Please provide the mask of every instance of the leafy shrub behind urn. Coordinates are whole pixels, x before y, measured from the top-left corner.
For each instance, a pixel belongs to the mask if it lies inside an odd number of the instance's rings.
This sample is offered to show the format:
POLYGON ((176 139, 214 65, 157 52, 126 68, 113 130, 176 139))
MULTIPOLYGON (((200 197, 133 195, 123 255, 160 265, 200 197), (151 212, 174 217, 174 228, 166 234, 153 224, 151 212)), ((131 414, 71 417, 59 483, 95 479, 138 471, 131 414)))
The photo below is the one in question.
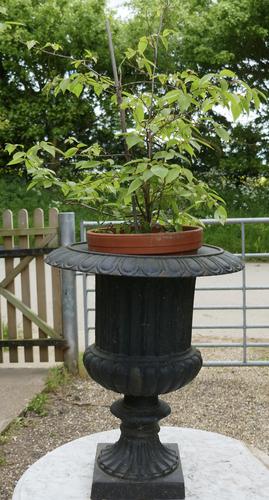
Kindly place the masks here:
MULTIPOLYGON (((96 99, 96 112, 100 112, 102 98, 109 96, 118 120, 118 126, 115 130, 115 141, 119 141, 122 146, 122 154, 113 156, 96 144, 86 144, 71 136, 65 140, 66 150, 62 151, 49 141, 41 141, 26 151, 22 146, 7 144, 5 149, 14 156, 8 165, 24 164, 31 179, 29 187, 37 186, 47 188, 57 186, 68 202, 86 205, 95 211, 97 220, 119 219, 126 221, 127 231, 149 232, 156 223, 163 225, 169 230, 178 230, 182 224, 193 225, 198 223, 197 214, 202 209, 220 219, 225 219, 226 212, 222 198, 202 180, 195 178, 192 172, 192 164, 203 147, 212 147, 208 138, 201 130, 220 137, 224 142, 229 140, 229 133, 215 118, 217 112, 227 110, 235 121, 243 113, 248 113, 253 106, 259 108, 261 92, 238 79, 234 72, 224 69, 217 73, 210 73, 201 77, 189 70, 171 73, 159 73, 158 68, 158 51, 160 44, 168 51, 168 37, 177 35, 168 29, 158 33, 141 38, 136 49, 128 48, 118 70, 114 68, 115 81, 104 75, 98 74, 94 69, 95 58, 88 52, 88 60, 74 61, 74 73, 63 79, 57 77, 47 85, 45 91, 50 95, 65 94, 67 99, 70 91, 80 99, 94 92, 96 99), (56 160, 59 165, 69 163, 72 176, 56 174, 62 170, 49 168, 56 160), (121 80, 126 63, 133 68, 133 81, 126 84, 121 80)), ((28 43, 31 50, 37 43, 28 43)))

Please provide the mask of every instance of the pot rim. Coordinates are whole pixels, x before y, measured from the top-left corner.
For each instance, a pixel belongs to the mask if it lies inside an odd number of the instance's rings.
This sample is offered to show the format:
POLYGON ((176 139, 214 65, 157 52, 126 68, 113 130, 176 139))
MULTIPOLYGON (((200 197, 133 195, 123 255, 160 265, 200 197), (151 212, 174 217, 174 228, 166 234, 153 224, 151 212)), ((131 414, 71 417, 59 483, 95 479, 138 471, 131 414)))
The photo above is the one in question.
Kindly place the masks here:
POLYGON ((100 230, 102 226, 97 226, 99 227, 92 228, 86 231, 87 234, 91 234, 98 235, 98 237, 113 237, 124 238, 122 237, 130 238, 134 237, 139 238, 161 237, 165 237, 167 236, 173 237, 173 235, 178 235, 182 234, 186 235, 186 233, 191 232, 197 234, 203 232, 203 228, 198 226, 183 226, 183 229, 179 231, 162 231, 158 232, 138 233, 118 233, 108 232, 104 229, 99 232, 98 229, 100 230))

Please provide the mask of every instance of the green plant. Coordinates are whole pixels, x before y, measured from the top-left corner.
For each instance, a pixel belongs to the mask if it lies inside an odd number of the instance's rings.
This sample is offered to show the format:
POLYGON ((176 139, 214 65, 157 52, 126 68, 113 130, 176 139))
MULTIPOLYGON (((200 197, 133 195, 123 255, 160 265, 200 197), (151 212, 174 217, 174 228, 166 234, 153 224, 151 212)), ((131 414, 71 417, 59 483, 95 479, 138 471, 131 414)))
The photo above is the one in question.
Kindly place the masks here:
POLYGON ((47 414, 46 407, 48 400, 48 395, 44 393, 40 393, 35 396, 26 407, 26 412, 32 412, 40 416, 46 416, 47 414))
POLYGON ((147 232, 158 222, 170 230, 177 230, 184 224, 198 224, 199 210, 205 210, 221 220, 225 219, 226 212, 222 198, 203 180, 199 180, 193 175, 192 165, 203 147, 213 147, 203 130, 210 130, 224 141, 229 141, 229 132, 214 118, 219 105, 226 108, 235 121, 244 112, 248 113, 253 103, 257 109, 260 104, 260 92, 239 79, 233 71, 226 69, 200 77, 193 71, 163 73, 158 70, 158 51, 161 43, 167 51, 169 36, 178 36, 170 30, 162 30, 162 14, 158 34, 141 37, 136 50, 128 48, 117 71, 110 38, 110 45, 115 81, 93 69, 95 58, 88 52, 90 61, 79 60, 74 62, 75 71, 67 78, 57 77, 45 87, 48 94, 71 93, 78 97, 89 88, 99 97, 103 94, 109 94, 115 110, 120 115, 119 125, 115 133, 115 139, 122 142, 122 155, 114 157, 96 143, 88 145, 70 136, 65 142, 69 147, 64 151, 43 140, 26 151, 19 145, 6 145, 6 151, 14 156, 9 165, 24 164, 31 178, 30 187, 41 186, 47 189, 57 185, 69 203, 78 203, 94 210, 99 221, 110 218, 124 219, 130 231, 147 232), (47 165, 56 157, 59 162, 70 159, 70 176, 62 177, 47 165), (126 63, 133 68, 134 75, 133 82, 123 84, 122 77, 126 63))
POLYGON ((84 365, 83 361, 83 357, 84 353, 82 352, 79 353, 78 362, 78 370, 79 376, 83 379, 88 379, 88 374, 84 365))
POLYGON ((10 430, 14 428, 15 429, 19 429, 23 427, 27 427, 27 423, 25 418, 22 416, 15 418, 11 424, 12 425, 8 428, 8 432, 10 432, 10 430))
POLYGON ((46 381, 45 388, 45 392, 55 392, 58 387, 62 385, 67 384, 70 380, 71 376, 67 370, 64 366, 58 366, 50 369, 49 372, 48 377, 46 381))
POLYGON ((5 434, 0 434, 0 445, 3 445, 7 443, 8 441, 8 436, 5 434))
POLYGON ((2 335, 3 339, 7 340, 9 338, 8 325, 5 323, 3 323, 1 327, 2 329, 2 335))
MULTIPOLYGON (((7 340, 9 339, 9 335, 8 326, 6 323, 1 324, 3 325, 0 324, 0 328, 2 329, 2 336, 3 340, 7 340)), ((4 346, 3 351, 5 351, 5 352, 9 350, 9 348, 4 346)))
POLYGON ((0 455, 0 467, 3 466, 7 465, 7 461, 6 458, 0 455))

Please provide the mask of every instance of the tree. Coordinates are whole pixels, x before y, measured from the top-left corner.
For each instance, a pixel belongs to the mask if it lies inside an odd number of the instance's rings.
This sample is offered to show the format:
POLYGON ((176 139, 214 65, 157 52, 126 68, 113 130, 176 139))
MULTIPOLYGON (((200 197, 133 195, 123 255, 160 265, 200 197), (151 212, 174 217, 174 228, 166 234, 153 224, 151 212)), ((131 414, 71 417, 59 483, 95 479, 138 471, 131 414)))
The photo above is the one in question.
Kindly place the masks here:
MULTIPOLYGON (((154 9, 162 4, 167 3, 165 24, 167 28, 174 29, 179 32, 179 37, 170 52, 170 58, 163 59, 163 64, 169 66, 172 59, 180 70, 190 68, 199 73, 216 71, 224 67, 234 71, 245 81, 261 90, 268 96, 269 68, 269 0, 263 0, 201 0, 155 0, 150 4, 146 3, 141 0, 133 0, 129 3, 133 6, 135 15, 126 28, 125 36, 131 40, 140 35, 147 26, 154 22, 154 9)), ((207 152, 198 167, 204 170, 225 165, 225 174, 230 173, 234 176, 237 168, 239 178, 246 175, 248 168, 246 162, 249 162, 249 176, 265 170, 265 166, 268 160, 264 143, 268 137, 267 126, 269 114, 268 104, 264 103, 259 112, 255 114, 252 123, 243 124, 235 129, 230 124, 230 132, 232 136, 231 148, 221 154, 220 145, 216 136, 211 138, 216 147, 216 153, 207 152), (233 155, 236 140, 241 145, 233 155), (245 167, 240 172, 242 163, 245 167)), ((224 121, 229 126, 227 121, 224 117, 224 121)))
MULTIPOLYGON (((89 136, 102 135, 97 125, 94 110, 97 100, 91 95, 83 96, 79 102, 72 96, 67 100, 62 95, 52 98, 47 96, 43 91, 44 86, 57 75, 62 76, 73 71, 72 58, 84 58, 86 49, 96 54, 98 58, 97 69, 104 72, 108 68, 107 45, 105 30, 104 8, 105 0, 71 0, 9 0, 5 7, 0 8, 1 21, 0 26, 1 33, 0 42, 0 145, 9 142, 22 143, 29 146, 39 140, 48 138, 56 145, 61 145, 65 137, 75 134, 88 140, 89 136), (56 56, 59 46, 62 46, 61 55, 56 56), (28 50, 34 46, 35 50, 28 50)), ((2 155, 2 162, 0 156, 0 164, 4 164, 6 157, 2 155)), ((104 141, 107 135, 103 132, 104 141)), ((97 121, 101 122, 102 116, 97 121)))

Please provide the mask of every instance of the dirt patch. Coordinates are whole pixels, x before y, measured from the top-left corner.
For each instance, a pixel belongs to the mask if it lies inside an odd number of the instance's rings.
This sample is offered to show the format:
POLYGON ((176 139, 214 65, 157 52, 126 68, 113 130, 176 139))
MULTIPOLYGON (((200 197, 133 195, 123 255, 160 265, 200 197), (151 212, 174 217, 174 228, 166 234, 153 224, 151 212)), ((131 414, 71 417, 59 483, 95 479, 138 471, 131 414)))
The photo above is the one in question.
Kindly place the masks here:
MULTIPOLYGON (((185 388, 163 397, 172 407, 172 414, 163 421, 163 425, 170 425, 190 427, 221 433, 242 440, 248 444, 256 447, 269 454, 269 368, 204 368, 195 381, 185 388)), ((58 388, 55 393, 48 394, 45 416, 39 416, 30 411, 23 417, 17 419, 8 432, 0 437, 0 500, 10 500, 16 483, 24 471, 44 454, 69 441, 91 433, 98 432, 118 427, 119 421, 110 414, 109 407, 118 396, 100 387, 92 381, 73 377, 69 383, 58 388)))

